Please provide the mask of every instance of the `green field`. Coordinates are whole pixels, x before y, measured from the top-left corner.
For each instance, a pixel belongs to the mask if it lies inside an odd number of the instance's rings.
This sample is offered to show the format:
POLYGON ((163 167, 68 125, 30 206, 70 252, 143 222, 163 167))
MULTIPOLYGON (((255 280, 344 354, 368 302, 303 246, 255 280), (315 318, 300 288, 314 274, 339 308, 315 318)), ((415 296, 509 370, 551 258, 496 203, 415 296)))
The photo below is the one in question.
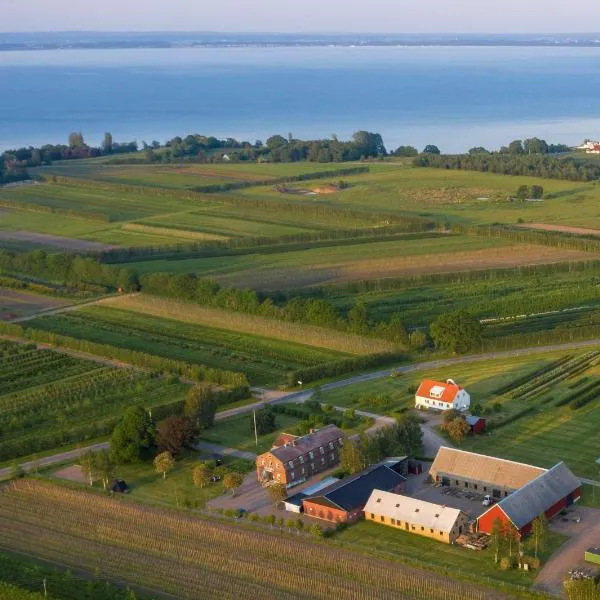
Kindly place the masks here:
POLYGON ((1 383, 0 408, 0 462, 59 447, 65 444, 84 441, 109 434, 126 407, 136 403, 155 408, 162 407, 166 408, 184 398, 188 386, 175 382, 171 382, 129 369, 119 369, 75 358, 48 350, 38 350, 34 347, 7 342, 0 342, 1 383))
MULTIPOLYGON (((492 550, 488 549, 479 552, 439 542, 400 530, 368 521, 361 521, 335 536, 337 540, 354 548, 360 548, 365 552, 374 556, 395 557, 443 569, 455 574, 467 576, 476 572, 480 580, 499 581, 525 586, 532 584, 535 578, 536 573, 515 570, 502 572, 495 564, 492 550)), ((549 534, 546 547, 540 557, 544 562, 567 538, 558 534, 549 534)))
POLYGON ((197 325, 110 308, 96 306, 82 309, 78 312, 39 318, 31 322, 32 327, 58 333, 68 332, 70 336, 144 352, 190 363, 197 362, 211 367, 244 372, 253 384, 275 384, 284 382, 286 373, 302 366, 309 366, 342 358, 348 354, 264 337, 244 334, 233 331, 197 325))

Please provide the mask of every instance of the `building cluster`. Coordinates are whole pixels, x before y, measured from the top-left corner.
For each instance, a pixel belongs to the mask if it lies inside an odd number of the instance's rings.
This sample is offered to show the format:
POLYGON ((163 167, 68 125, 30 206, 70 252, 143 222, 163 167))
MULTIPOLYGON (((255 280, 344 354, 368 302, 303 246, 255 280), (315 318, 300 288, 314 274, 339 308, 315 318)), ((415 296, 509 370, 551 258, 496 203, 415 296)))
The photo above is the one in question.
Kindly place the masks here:
MULTIPOLYGON (((504 529, 510 526, 520 537, 529 534, 535 519, 543 515, 549 520, 580 499, 582 484, 562 461, 550 469, 441 446, 429 470, 429 480, 434 486, 447 491, 442 504, 419 499, 419 492, 407 496, 405 483, 412 474, 421 474, 422 464, 404 457, 388 458, 354 475, 340 479, 330 476, 288 497, 283 503, 285 509, 333 524, 350 523, 362 518, 386 526, 448 543, 455 543, 460 536, 476 532, 490 535, 498 525, 504 529), (452 505, 452 498, 461 493, 470 499, 483 499, 475 516, 452 505)), ((290 489, 303 484, 314 476, 338 465, 345 440, 343 432, 334 425, 328 425, 303 436, 281 433, 270 451, 258 456, 256 463, 258 481, 264 486, 281 484, 290 489)), ((452 380, 444 382, 424 380, 416 391, 415 402, 417 407, 444 411, 452 409, 464 412, 470 408, 470 395, 452 380)), ((481 433, 485 428, 485 420, 469 415, 465 417, 473 433, 481 433)))
POLYGON ((589 154, 600 154, 600 141, 592 140, 585 140, 583 144, 577 147, 578 150, 582 150, 589 154))

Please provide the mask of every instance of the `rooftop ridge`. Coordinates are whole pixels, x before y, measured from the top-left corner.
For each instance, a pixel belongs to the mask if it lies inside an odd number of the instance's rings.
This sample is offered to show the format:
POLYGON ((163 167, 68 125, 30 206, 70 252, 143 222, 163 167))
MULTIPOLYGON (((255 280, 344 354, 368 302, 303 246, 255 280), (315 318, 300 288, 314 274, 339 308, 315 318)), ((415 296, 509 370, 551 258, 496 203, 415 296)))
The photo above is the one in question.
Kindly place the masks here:
POLYGON ((517 465, 526 466, 532 468, 541 470, 543 473, 534 478, 535 479, 544 473, 548 472, 548 469, 547 469, 526 463, 511 460, 497 457, 480 453, 477 453, 448 446, 441 446, 438 451, 445 449, 456 452, 473 455, 480 456, 503 462, 517 465))

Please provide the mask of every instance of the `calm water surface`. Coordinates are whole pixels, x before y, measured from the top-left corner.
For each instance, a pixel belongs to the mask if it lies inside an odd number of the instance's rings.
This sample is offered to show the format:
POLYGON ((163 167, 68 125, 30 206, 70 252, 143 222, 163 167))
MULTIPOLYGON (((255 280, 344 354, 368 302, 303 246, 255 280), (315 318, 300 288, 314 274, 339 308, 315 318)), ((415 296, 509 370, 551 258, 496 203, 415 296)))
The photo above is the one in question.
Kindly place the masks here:
POLYGON ((401 144, 437 144, 444 151, 463 151, 476 144, 494 148, 514 138, 539 136, 555 142, 576 144, 586 137, 600 137, 600 49, 552 48, 325 48, 269 48, 43 51, 0 53, 0 149, 24 145, 66 141, 69 131, 82 131, 89 143, 99 143, 104 132, 111 131, 117 141, 164 139, 193 132, 255 140, 277 133, 299 137, 348 136, 358 128, 381 132, 389 149, 401 144))

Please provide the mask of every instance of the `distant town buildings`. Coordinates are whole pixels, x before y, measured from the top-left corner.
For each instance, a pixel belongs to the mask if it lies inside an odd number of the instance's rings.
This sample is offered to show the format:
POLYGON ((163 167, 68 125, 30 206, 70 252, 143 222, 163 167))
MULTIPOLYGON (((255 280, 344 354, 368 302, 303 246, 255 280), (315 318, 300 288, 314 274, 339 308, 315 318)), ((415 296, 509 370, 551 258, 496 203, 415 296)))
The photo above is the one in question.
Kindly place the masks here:
POLYGON ((600 154, 600 141, 590 140, 585 140, 583 144, 577 147, 578 150, 584 151, 588 154, 600 154))

